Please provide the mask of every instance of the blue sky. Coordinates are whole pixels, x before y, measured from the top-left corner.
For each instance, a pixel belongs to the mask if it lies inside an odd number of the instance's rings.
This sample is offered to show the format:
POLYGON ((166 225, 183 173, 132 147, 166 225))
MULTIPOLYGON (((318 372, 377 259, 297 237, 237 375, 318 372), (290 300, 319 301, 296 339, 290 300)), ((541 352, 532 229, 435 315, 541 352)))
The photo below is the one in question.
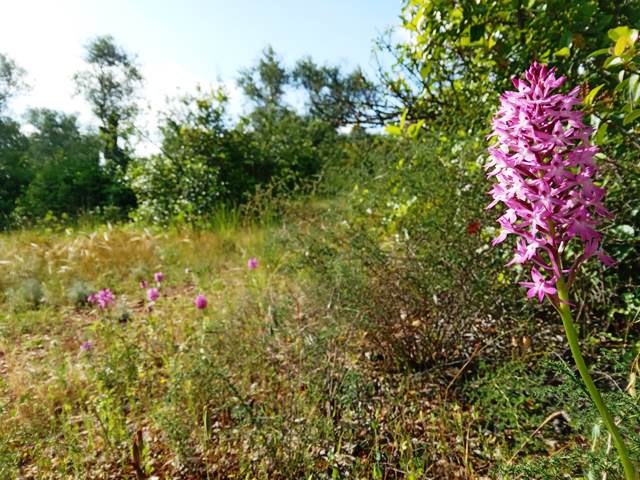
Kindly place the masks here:
POLYGON ((147 82, 143 94, 149 110, 146 119, 152 129, 155 116, 153 112, 162 108, 166 97, 193 90, 197 84, 224 84, 231 95, 231 107, 236 113, 242 109, 242 101, 234 85, 238 70, 254 63, 265 46, 272 45, 286 63, 291 64, 304 55, 310 55, 318 62, 337 63, 349 69, 359 65, 371 72, 373 39, 380 33, 398 23, 401 4, 390 0, 323 0, 309 1, 275 0, 267 1, 177 0, 21 0, 8 2, 2 8, 2 27, 0 31, 0 52, 6 53, 27 70, 31 90, 13 103, 13 112, 18 115, 27 108, 41 106, 79 113, 82 122, 93 124, 88 108, 82 98, 73 96, 72 74, 82 67, 83 44, 96 35, 110 34, 129 51, 137 55, 147 82))

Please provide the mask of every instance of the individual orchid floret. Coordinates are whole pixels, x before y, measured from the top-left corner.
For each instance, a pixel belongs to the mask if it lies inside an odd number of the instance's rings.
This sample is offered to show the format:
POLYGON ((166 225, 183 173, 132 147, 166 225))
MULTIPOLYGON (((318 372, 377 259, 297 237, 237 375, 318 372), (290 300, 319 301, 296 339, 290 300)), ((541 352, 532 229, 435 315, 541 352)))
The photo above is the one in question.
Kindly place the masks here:
POLYGON ((545 280, 541 273, 534 267, 531 271, 533 282, 520 282, 520 285, 529 288, 527 295, 529 299, 537 296, 539 302, 542 302, 546 294, 552 295, 556 293, 556 288, 552 286, 555 282, 553 279, 550 281, 545 280))

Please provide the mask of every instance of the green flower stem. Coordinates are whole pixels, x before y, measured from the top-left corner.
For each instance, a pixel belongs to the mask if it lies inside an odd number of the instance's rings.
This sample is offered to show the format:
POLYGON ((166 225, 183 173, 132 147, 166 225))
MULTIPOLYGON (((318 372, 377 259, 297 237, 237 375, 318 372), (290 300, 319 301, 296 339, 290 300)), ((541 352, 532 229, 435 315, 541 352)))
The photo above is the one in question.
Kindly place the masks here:
POLYGON ((573 321, 571 311, 568 304, 569 298, 568 291, 564 281, 561 277, 556 285, 558 296, 560 300, 558 310, 562 319, 571 352, 582 379, 606 426, 613 439, 614 444, 617 450, 624 469, 626 480, 638 480, 638 473, 630 459, 629 452, 619 431, 599 392, 590 375, 584 360, 581 354, 578 339, 578 335, 573 321))

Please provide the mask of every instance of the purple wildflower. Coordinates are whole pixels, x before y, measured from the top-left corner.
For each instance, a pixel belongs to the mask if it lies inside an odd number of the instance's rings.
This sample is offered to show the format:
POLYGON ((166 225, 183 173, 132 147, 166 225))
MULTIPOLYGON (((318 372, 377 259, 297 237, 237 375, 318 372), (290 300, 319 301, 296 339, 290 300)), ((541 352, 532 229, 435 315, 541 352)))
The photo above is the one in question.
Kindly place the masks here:
POLYGON ((258 266, 258 262, 257 258, 253 257, 249 259, 247 263, 247 267, 251 270, 253 270, 257 268, 258 266))
POLYGON ((147 297, 149 301, 154 302, 160 297, 160 293, 158 289, 154 287, 147 290, 147 297))
POLYGON ((208 303, 206 298, 204 295, 200 294, 196 296, 194 303, 195 307, 200 310, 206 308, 208 303))
POLYGON ((80 346, 80 350, 83 352, 87 352, 93 349, 93 342, 89 341, 84 341, 80 346))
POLYGON ((98 292, 92 294, 87 297, 88 302, 95 304, 97 304, 100 309, 105 309, 113 305, 114 301, 114 296, 112 292, 108 289, 103 289, 98 292))
POLYGON ((140 279, 139 287, 142 289, 146 289, 148 286, 148 284, 146 280, 142 279, 141 281, 140 279))
POLYGON ((598 169, 593 159, 599 148, 588 143, 592 129, 583 123, 583 113, 573 108, 580 103, 578 86, 566 94, 556 93, 556 89, 564 83, 566 77, 556 77, 555 69, 534 62, 522 79, 512 80, 518 91, 507 91, 501 97, 501 106, 494 117, 492 137, 497 141, 489 150, 492 159, 486 165, 489 178, 493 177, 497 180, 490 193, 493 199, 487 209, 501 202, 507 209, 498 220, 501 229, 493 244, 501 243, 510 235, 517 235, 515 255, 508 265, 529 263, 535 266, 531 272, 533 282, 522 282, 523 286, 529 287, 528 297, 537 296, 540 301, 547 295, 554 300, 556 282, 566 274, 568 283, 572 281, 579 265, 593 255, 607 265, 613 262, 600 248, 601 237, 597 230, 601 217, 609 217, 610 213, 602 206, 606 190, 593 184, 598 169), (562 260, 568 243, 573 240, 580 243, 581 253, 572 258, 568 270, 563 267, 562 260))
POLYGON ((154 279, 159 285, 164 279, 164 274, 161 272, 156 272, 154 275, 154 279))

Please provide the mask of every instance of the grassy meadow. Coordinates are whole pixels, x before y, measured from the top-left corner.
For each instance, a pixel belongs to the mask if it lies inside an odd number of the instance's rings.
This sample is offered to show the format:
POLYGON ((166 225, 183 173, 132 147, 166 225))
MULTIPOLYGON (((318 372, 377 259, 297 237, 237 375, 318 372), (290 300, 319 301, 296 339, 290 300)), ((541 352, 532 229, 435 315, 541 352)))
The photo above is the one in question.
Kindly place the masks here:
MULTIPOLYGON (((234 217, 223 218, 209 230, 144 228, 133 225, 14 232, 1 236, 2 315, 0 326, 0 478, 74 478, 494 478, 496 464, 509 464, 523 455, 545 456, 584 449, 591 441, 571 418, 577 407, 570 380, 539 362, 540 353, 517 341, 498 365, 478 361, 486 347, 477 347, 463 360, 420 369, 389 367, 378 339, 371 338, 371 328, 361 321, 365 314, 341 301, 350 288, 337 281, 328 289, 305 261, 311 254, 292 241, 293 231, 318 239, 309 224, 326 229, 320 212, 313 218, 293 216, 287 221, 247 226, 234 217), (86 302, 87 293, 109 287, 115 295, 114 305, 104 311, 86 302), (141 279, 154 286, 153 272, 164 272, 159 299, 149 303, 141 279), (208 306, 200 311, 193 304, 196 294, 206 295, 208 306), (549 385, 564 385, 565 393, 548 392, 549 385), (248 269, 247 260, 258 258, 258 268, 248 269)), ((610 356, 620 367, 630 356, 614 348, 610 356)), ((570 465, 564 456, 558 469, 570 465)), ((616 378, 625 377, 625 371, 615 371, 616 378)))
POLYGON ((425 422, 432 416, 430 405, 421 403, 415 384, 378 377, 365 362, 363 335, 347 323, 338 323, 325 299, 313 297, 307 272, 288 266, 289 251, 272 241, 272 228, 231 226, 213 231, 162 231, 125 227, 51 233, 28 231, 2 237, 2 275, 4 288, 1 353, 1 477, 58 478, 91 474, 93 478, 173 477, 200 478, 290 478, 307 472, 352 470, 368 476, 384 470, 381 449, 388 449, 408 471, 423 472, 425 467, 415 452, 425 449, 411 438, 415 413, 425 422), (116 304, 105 312, 86 304, 86 293, 105 285, 113 290, 116 304), (154 271, 164 272, 160 298, 150 308, 139 280, 151 278, 154 271), (411 402, 411 409, 385 403, 399 393, 411 402), (192 304, 197 292, 207 296, 208 308, 199 311, 192 304), (249 271, 245 263, 250 256, 259 258, 259 267, 249 271), (394 439, 391 447, 379 445, 386 434, 394 439), (393 430, 386 432, 387 417, 392 417, 393 430), (83 342, 91 342, 91 349, 82 350, 83 342))
POLYGON ((430 472, 456 472, 461 478, 486 469, 486 460, 475 466, 470 449, 476 435, 475 414, 453 403, 444 408, 433 401, 440 395, 438 387, 411 375, 381 375, 367 346, 366 335, 345 318, 337 317, 329 299, 316 297, 307 271, 287 265, 291 252, 273 240, 274 228, 233 226, 215 231, 166 231, 121 227, 51 233, 29 231, 2 236, 3 307, 0 352, 1 392, 0 475, 4 478, 59 478, 91 474, 92 478, 209 478, 297 478, 323 471, 336 477, 347 471, 360 478, 406 475, 419 478, 430 472), (108 285, 116 296, 114 307, 104 312, 85 303, 86 292, 108 285), (151 310, 139 280, 151 278, 156 270, 165 273, 160 296, 151 310), (199 312, 192 303, 197 292, 206 295, 209 305, 199 312), (245 265, 250 255, 259 258, 259 268, 249 271, 245 265), (91 348, 84 352, 80 346, 89 340, 91 348))

